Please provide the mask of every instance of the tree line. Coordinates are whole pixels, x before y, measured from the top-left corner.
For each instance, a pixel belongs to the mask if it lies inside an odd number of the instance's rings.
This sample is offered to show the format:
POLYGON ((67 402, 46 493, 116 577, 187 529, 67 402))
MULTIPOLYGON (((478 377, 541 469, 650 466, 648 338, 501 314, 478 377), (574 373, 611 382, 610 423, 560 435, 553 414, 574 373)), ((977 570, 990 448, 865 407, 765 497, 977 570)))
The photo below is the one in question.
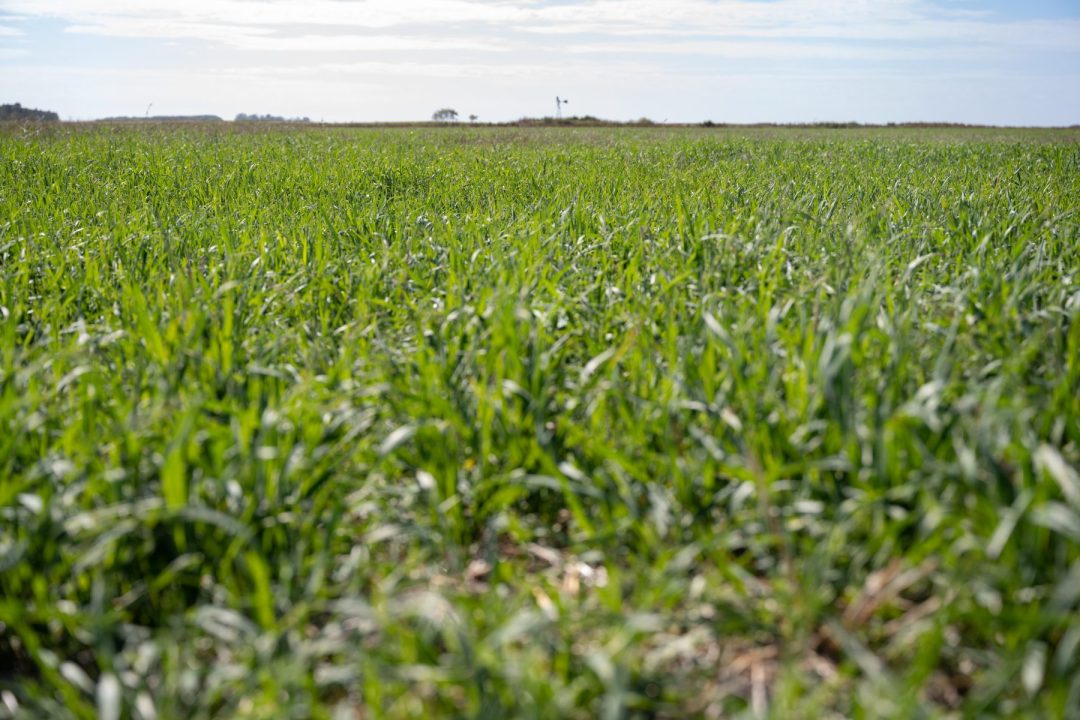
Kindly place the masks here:
POLYGON ((0 105, 0 121, 58 121, 59 117, 56 112, 22 107, 20 103, 4 104, 0 105))
POLYGON ((310 117, 305 117, 289 118, 267 114, 262 115, 256 114, 249 114, 241 113, 235 116, 235 122, 282 122, 305 123, 310 122, 310 117))

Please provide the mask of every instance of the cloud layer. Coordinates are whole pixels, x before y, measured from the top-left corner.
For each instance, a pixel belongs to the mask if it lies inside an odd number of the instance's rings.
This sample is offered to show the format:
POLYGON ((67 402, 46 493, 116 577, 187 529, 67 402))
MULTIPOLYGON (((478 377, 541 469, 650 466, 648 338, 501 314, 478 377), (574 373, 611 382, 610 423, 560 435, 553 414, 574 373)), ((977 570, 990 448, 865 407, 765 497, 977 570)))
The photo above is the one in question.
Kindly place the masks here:
MULTIPOLYGON (((1004 16, 970 0, 184 0, 0 0, 0 56, 32 73, 46 66, 32 64, 34 55, 56 56, 56 48, 36 46, 33 27, 81 41, 92 50, 95 37, 102 43, 151 42, 162 48, 187 48, 190 74, 284 80, 306 77, 321 84, 365 78, 375 87, 391 78, 461 78, 484 79, 576 88, 593 93, 584 82, 623 78, 663 79, 668 87, 710 87, 736 77, 793 78, 880 77, 941 84, 949 77, 996 78, 991 89, 1004 93, 1009 79, 1075 77, 1080 69, 1080 16, 1040 20, 1037 12, 1004 16)), ((1074 90, 1064 98, 1080 102, 1074 90)))
POLYGON ((334 50, 341 45, 319 45, 318 39, 332 40, 343 31, 384 31, 393 28, 399 36, 417 33, 430 43, 431 34, 441 32, 478 47, 490 43, 492 35, 548 34, 608 38, 696 38, 855 41, 982 43, 1076 50, 1080 35, 1080 19, 1003 21, 988 11, 960 10, 922 0, 775 0, 771 2, 740 0, 585 0, 553 3, 536 0, 225 0, 93 0, 0 0, 0 11, 29 18, 50 18, 66 22, 68 31, 118 37, 151 37, 184 38, 231 43, 238 47, 262 49, 271 37, 294 43, 284 49, 334 50))

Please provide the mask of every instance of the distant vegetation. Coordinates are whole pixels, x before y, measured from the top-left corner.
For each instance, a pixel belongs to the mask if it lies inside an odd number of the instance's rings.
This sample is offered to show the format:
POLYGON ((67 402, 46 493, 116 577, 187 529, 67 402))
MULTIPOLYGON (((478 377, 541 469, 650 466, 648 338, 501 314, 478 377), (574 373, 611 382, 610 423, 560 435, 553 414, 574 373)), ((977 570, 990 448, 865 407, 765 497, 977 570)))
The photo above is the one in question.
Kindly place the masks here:
POLYGON ((451 108, 442 108, 433 113, 432 120, 439 122, 455 122, 459 115, 457 111, 451 108))
POLYGON ((555 126, 604 127, 611 126, 652 127, 660 124, 646 117, 642 117, 635 120, 625 121, 606 120, 589 115, 582 116, 558 117, 547 116, 540 118, 522 118, 511 124, 521 126, 555 126))
POLYGON ((154 116, 118 116, 103 118, 102 122, 172 122, 193 123, 216 122, 223 122, 222 117, 215 115, 185 115, 181 116, 161 115, 154 116))
POLYGON ((910 122, 864 123, 852 121, 831 121, 782 123, 770 122, 742 123, 715 122, 710 119, 700 123, 700 127, 741 128, 813 128, 836 129, 879 128, 924 128, 928 129, 941 128, 977 128, 998 127, 994 126, 949 122, 916 121, 910 122))
POLYGON ((520 126, 585 126, 594 127, 620 125, 625 124, 616 121, 606 120, 589 115, 584 116, 574 116, 558 118, 548 116, 539 118, 524 117, 512 124, 520 126))
POLYGON ((20 103, 0 105, 0 121, 58 121, 59 117, 56 112, 22 107, 20 103))
POLYGON ((235 122, 279 122, 302 123, 306 123, 310 122, 310 117, 304 117, 288 118, 281 116, 266 114, 262 115, 241 113, 235 116, 235 122))

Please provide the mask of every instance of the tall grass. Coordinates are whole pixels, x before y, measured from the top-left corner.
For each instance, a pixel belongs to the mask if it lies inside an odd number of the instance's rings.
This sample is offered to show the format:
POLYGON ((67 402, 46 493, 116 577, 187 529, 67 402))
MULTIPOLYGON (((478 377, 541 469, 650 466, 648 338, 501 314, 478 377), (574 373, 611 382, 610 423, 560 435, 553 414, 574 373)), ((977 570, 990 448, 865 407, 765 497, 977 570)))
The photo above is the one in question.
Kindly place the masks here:
POLYGON ((1077 717, 1080 706, 1080 146, 1052 133, 989 139, 955 130, 940 142, 930 131, 711 133, 693 131, 444 129, 260 131, 109 128, 0 133, 0 716, 180 718, 526 717, 1077 717))

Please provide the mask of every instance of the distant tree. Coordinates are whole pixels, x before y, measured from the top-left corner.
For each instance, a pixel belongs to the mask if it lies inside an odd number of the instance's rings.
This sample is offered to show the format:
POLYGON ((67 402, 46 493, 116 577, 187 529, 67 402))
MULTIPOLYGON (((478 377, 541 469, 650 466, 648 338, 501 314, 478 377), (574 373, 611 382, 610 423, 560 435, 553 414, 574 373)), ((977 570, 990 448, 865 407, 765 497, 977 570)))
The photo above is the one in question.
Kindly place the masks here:
POLYGON ((470 122, 474 123, 478 120, 478 116, 475 114, 470 114, 469 117, 470 122))
POLYGON ((0 105, 0 121, 58 121, 59 117, 57 113, 48 111, 22 107, 20 103, 8 104, 0 105))
POLYGON ((456 121, 458 114, 456 110, 449 108, 444 108, 436 111, 432 116, 432 120, 439 122, 451 122, 456 121))
POLYGON ((310 122, 309 117, 293 118, 287 118, 283 116, 279 116, 268 114, 261 115, 257 114, 250 114, 240 113, 235 116, 235 122, 284 122, 303 123, 310 122))

